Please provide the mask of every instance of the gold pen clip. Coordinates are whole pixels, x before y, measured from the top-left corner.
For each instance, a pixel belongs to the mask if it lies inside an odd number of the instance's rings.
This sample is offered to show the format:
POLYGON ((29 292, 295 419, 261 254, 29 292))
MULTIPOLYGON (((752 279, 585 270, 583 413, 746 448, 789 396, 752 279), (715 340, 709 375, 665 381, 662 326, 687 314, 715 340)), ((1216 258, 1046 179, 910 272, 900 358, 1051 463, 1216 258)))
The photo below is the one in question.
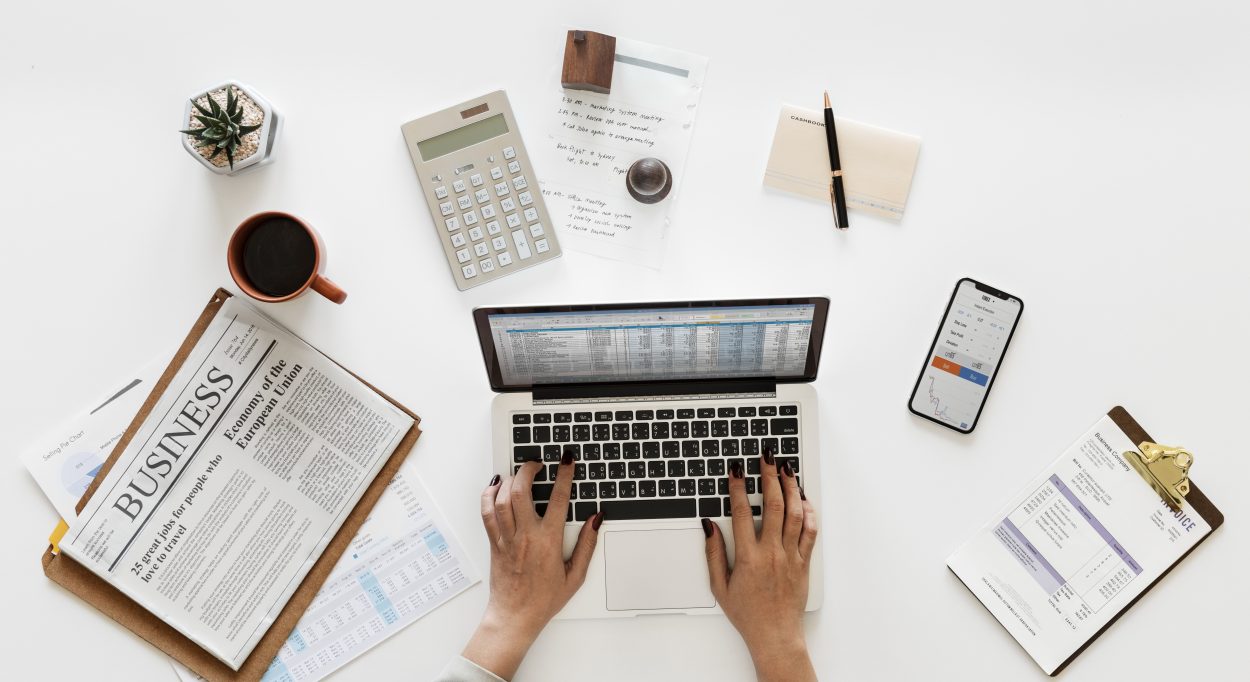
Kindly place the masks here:
POLYGON ((1190 489, 1188 471, 1194 460, 1192 453, 1181 447, 1166 446, 1146 441, 1139 444, 1139 450, 1125 452, 1124 457, 1170 506, 1173 510, 1179 510, 1190 489))

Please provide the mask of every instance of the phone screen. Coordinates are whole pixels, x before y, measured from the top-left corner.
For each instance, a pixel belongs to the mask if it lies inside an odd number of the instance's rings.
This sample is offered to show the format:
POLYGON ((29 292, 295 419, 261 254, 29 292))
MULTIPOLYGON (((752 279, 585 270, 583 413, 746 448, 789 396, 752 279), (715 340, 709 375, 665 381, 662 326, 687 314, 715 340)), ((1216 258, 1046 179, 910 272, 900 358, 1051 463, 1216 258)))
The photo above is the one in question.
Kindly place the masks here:
POLYGON ((1023 303, 1019 299, 965 277, 958 282, 911 397, 910 408, 913 413, 965 433, 973 430, 1023 308, 1023 303))

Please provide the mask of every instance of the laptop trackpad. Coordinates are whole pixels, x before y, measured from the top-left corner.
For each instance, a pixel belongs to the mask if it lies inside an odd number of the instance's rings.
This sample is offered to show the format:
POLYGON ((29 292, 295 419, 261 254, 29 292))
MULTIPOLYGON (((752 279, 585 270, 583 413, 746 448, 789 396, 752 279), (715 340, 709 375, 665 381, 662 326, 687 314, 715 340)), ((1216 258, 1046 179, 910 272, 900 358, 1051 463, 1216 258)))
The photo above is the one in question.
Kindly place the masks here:
POLYGON ((703 532, 700 528, 666 530, 610 531, 605 536, 605 562, 607 609, 613 611, 663 609, 710 608, 715 606, 715 600, 710 591, 703 532))

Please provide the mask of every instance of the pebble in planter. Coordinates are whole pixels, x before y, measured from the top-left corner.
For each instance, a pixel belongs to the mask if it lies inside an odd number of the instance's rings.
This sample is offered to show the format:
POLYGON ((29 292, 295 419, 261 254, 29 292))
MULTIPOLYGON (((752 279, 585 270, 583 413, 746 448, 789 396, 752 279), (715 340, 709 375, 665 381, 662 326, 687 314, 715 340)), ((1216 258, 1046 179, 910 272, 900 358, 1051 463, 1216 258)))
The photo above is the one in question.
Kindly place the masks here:
POLYGON ((269 162, 281 123, 279 115, 265 99, 239 83, 231 81, 191 98, 186 107, 184 116, 188 127, 180 131, 183 135, 183 146, 191 155, 215 173, 233 175, 269 162))

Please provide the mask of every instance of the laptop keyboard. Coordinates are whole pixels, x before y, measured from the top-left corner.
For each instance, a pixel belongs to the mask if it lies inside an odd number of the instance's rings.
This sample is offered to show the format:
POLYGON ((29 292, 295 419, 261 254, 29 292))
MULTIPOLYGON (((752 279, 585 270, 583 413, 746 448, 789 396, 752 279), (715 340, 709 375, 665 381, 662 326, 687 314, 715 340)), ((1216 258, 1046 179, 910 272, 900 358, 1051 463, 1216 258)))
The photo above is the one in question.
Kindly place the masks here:
POLYGON ((541 411, 513 413, 511 432, 514 474, 526 460, 543 462, 532 489, 537 511, 545 514, 562 454, 572 452, 575 472, 567 521, 584 521, 602 509, 609 520, 721 517, 731 515, 728 482, 733 462, 743 465, 747 492, 753 515, 759 516, 761 500, 760 454, 769 446, 780 464, 787 461, 797 476, 800 472, 800 424, 797 404, 763 404, 751 406, 738 406, 598 411, 541 411))

